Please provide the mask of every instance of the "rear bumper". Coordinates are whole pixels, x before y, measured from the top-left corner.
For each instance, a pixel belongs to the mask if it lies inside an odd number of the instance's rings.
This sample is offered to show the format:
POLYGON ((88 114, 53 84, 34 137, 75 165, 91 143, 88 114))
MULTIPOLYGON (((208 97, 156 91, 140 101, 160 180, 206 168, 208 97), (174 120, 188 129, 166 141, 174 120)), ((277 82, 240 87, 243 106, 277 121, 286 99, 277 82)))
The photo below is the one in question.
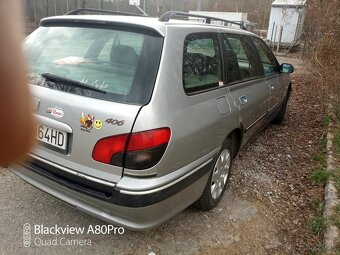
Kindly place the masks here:
POLYGON ((190 205, 199 198, 202 193, 208 179, 213 160, 210 159, 176 183, 145 192, 141 191, 135 192, 126 192, 116 187, 110 187, 111 195, 106 199, 101 198, 94 194, 78 187, 71 182, 64 182, 53 177, 55 175, 48 175, 49 171, 39 171, 31 164, 14 166, 10 168, 14 173, 27 182, 40 189, 58 198, 82 211, 115 225, 124 227, 135 230, 145 230, 151 228, 164 222, 190 205))

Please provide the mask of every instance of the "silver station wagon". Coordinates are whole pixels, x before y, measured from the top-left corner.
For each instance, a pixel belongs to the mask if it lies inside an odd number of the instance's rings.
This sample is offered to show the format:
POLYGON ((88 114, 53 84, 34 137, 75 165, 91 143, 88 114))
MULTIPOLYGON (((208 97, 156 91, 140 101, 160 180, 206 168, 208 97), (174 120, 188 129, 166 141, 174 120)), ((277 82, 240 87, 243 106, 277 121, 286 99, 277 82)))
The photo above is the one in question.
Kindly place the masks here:
POLYGON ((24 48, 30 63, 29 76, 29 86, 32 92, 35 114, 38 120, 37 135, 38 145, 29 155, 27 162, 10 167, 12 171, 24 180, 42 190, 89 214, 116 225, 136 230, 145 230, 162 223, 194 203, 203 210, 212 209, 218 204, 226 188, 231 171, 232 160, 240 149, 255 133, 270 122, 279 123, 283 121, 292 86, 289 74, 294 70, 290 64, 280 64, 265 43, 257 36, 243 29, 242 25, 234 22, 180 12, 169 12, 158 18, 110 14, 102 15, 80 15, 81 9, 67 15, 43 19, 39 28, 25 39, 24 48), (205 22, 188 22, 188 16, 194 16, 205 22))

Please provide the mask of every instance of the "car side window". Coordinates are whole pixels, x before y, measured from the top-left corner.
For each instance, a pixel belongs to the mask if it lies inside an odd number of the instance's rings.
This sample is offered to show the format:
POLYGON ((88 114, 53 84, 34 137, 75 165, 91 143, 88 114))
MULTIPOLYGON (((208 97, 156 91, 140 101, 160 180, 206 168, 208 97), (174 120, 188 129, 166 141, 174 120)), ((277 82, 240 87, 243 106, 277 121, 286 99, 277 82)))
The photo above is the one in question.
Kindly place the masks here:
POLYGON ((222 80, 221 57, 219 43, 217 34, 211 33, 199 33, 188 35, 184 42, 183 61, 183 69, 182 73, 185 92, 190 93, 197 92, 216 87, 218 87, 222 80))
POLYGON ((263 66, 264 75, 267 76, 278 74, 280 71, 279 64, 276 58, 272 52, 269 48, 262 40, 258 38, 252 37, 252 38, 260 56, 261 61, 263 66))
POLYGON ((260 77, 262 74, 261 70, 259 69, 256 55, 250 43, 245 36, 234 34, 224 34, 224 43, 227 53, 226 52, 227 72, 227 79, 229 83, 239 80, 245 80, 260 77))
POLYGON ((236 53, 234 51, 229 44, 225 37, 224 42, 224 48, 225 52, 224 53, 226 65, 226 74, 227 82, 230 83, 242 80, 240 72, 240 70, 236 53))

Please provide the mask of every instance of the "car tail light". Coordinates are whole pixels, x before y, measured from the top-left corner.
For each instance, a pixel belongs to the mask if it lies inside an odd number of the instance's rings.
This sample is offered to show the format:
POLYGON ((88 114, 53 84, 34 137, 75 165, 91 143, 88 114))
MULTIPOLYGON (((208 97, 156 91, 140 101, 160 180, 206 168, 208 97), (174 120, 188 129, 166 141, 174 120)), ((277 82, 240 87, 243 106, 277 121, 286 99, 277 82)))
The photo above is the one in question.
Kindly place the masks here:
POLYGON ((104 163, 124 167, 131 169, 140 170, 149 168, 157 164, 163 155, 169 142, 171 133, 169 128, 160 128, 136 133, 119 135, 105 138, 102 139, 97 142, 93 150, 92 156, 94 160, 104 163))

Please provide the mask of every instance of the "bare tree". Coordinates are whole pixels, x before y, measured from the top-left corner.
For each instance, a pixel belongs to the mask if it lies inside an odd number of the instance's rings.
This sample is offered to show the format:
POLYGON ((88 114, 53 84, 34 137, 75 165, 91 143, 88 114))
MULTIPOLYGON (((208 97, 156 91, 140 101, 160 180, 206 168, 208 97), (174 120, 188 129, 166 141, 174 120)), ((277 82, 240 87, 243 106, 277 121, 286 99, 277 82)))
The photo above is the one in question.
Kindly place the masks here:
MULTIPOLYGON (((271 4, 272 0, 190 0, 146 0, 146 11, 149 15, 154 16, 160 15, 167 11, 172 10, 186 11, 193 10, 211 11, 232 12, 236 12, 236 11, 248 13, 248 20, 258 23, 258 28, 266 28, 268 22, 271 4)), ((28 8, 26 8, 27 16, 31 21, 39 21, 39 19, 47 16, 54 15, 63 14, 77 8, 103 8, 121 11, 134 12, 133 6, 129 6, 128 0, 114 0, 107 2, 103 0, 32 0, 26 0, 28 8)))

